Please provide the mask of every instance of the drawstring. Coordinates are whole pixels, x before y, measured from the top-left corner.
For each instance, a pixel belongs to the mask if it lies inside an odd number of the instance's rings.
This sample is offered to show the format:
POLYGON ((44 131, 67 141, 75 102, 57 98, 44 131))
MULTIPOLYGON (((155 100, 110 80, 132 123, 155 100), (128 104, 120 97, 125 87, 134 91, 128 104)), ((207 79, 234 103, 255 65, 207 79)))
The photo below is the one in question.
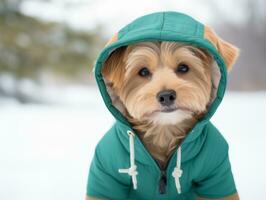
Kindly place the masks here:
MULTIPOLYGON (((138 173, 137 170, 137 166, 135 165, 135 161, 134 142, 134 134, 132 131, 128 130, 127 132, 129 136, 130 155, 130 167, 126 169, 118 169, 119 173, 126 173, 130 176, 132 177, 133 188, 136 190, 137 188, 137 177, 136 177, 138 173)), ((182 175, 181 164, 181 146, 177 149, 177 153, 176 168, 175 166, 173 173, 172 171, 172 175, 175 179, 175 183, 178 194, 181 194, 181 189, 180 180, 179 180, 182 175)))
POLYGON ((178 194, 181 194, 181 189, 180 180, 179 180, 182 175, 183 170, 182 172, 181 167, 181 145, 177 150, 177 156, 176 167, 175 167, 173 172, 172 175, 175 179, 175 183, 178 194))
POLYGON ((137 169, 137 166, 135 164, 135 160, 134 143, 134 136, 135 136, 133 132, 129 130, 127 132, 129 136, 130 153, 130 167, 126 169, 118 169, 119 173, 128 173, 128 175, 132 177, 133 188, 136 190, 137 188, 137 177, 136 177, 138 173, 136 169, 137 169))

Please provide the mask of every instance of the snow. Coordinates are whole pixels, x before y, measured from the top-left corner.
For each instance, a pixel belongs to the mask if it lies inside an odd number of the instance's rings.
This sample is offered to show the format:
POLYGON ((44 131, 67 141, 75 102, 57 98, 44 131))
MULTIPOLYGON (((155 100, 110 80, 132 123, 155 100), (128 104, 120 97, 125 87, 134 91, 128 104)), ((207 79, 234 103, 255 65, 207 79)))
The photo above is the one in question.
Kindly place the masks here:
POLYGON ((266 178, 266 114, 266 93, 230 93, 227 95, 218 111, 215 115, 212 121, 225 137, 229 143, 231 163, 237 186, 242 200, 257 199, 264 199, 264 193, 265 187, 264 182, 266 178))
MULTIPOLYGON (((52 90, 47 95, 52 96, 51 101, 57 98, 57 102, 53 104, 29 104, 23 105, 9 99, 1 99, 0 104, 0 162, 1 168, 0 175, 1 179, 0 184, 0 200, 63 200, 84 199, 89 165, 93 155, 95 146, 105 132, 113 124, 113 118, 104 105, 98 91, 93 87, 74 87, 60 91, 52 90)), ((229 92, 212 120, 226 138, 230 146, 230 157, 236 182, 242 200, 259 199, 264 198, 264 180, 266 176, 266 132, 266 92, 246 93, 229 92)))

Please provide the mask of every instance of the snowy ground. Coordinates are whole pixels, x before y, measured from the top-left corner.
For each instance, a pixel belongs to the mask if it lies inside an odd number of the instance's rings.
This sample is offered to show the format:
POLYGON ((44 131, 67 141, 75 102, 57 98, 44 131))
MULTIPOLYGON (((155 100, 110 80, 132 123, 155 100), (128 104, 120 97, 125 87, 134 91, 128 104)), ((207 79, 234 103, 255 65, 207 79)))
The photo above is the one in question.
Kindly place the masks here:
MULTIPOLYGON (((22 105, 8 99, 0 100, 0 184, 0 200, 76 200, 84 198, 87 177, 90 160, 92 159, 94 148, 97 142, 111 125, 113 121, 112 117, 104 106, 99 94, 95 88, 76 88, 56 94, 62 99, 55 104, 45 105, 22 105)), ((266 172, 266 92, 258 93, 228 93, 214 117, 213 121, 227 139, 230 145, 230 154, 233 170, 240 195, 242 200, 264 199, 266 172)))

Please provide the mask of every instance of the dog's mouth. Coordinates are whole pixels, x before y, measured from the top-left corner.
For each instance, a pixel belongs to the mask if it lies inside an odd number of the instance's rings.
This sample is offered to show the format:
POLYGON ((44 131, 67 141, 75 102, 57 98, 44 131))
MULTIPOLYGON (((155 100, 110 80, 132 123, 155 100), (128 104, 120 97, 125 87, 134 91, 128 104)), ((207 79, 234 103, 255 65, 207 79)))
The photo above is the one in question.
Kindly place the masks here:
POLYGON ((160 109, 156 110, 155 112, 169 113, 172 112, 179 110, 182 111, 194 113, 192 112, 194 111, 189 108, 179 105, 174 105, 176 106, 165 106, 160 109))
POLYGON ((156 112, 160 112, 167 113, 173 112, 179 109, 177 107, 173 108, 167 107, 162 109, 156 112))
POLYGON ((171 113, 177 111, 182 111, 191 113, 195 113, 190 109, 185 107, 180 106, 176 106, 174 107, 164 107, 160 109, 155 110, 149 113, 147 113, 146 112, 145 117, 148 117, 154 114, 163 113, 171 113))

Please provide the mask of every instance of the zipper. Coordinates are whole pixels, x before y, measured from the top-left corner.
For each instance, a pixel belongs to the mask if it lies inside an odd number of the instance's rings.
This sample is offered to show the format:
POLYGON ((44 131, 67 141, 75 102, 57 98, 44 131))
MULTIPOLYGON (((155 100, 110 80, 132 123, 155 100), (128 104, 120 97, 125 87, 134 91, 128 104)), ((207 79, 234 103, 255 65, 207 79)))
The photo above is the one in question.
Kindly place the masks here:
MULTIPOLYGON (((139 137, 138 134, 135 134, 138 141, 139 141, 142 146, 144 150, 151 159, 155 164, 159 170, 160 171, 159 188, 159 194, 166 194, 167 180, 167 170, 168 166, 172 159, 172 158, 176 151, 174 150, 170 156, 169 157, 164 167, 161 166, 156 159, 153 158, 153 157, 148 151, 139 137)), ((176 149, 181 146, 182 142, 176 148, 176 149)), ((136 132, 136 130, 132 129, 135 130, 132 132, 136 132)))
POLYGON ((172 154, 171 154, 166 162, 165 166, 161 166, 157 160, 152 157, 153 159, 157 165, 160 171, 159 188, 159 194, 166 194, 167 180, 168 182, 167 177, 167 169, 169 164, 172 159, 172 158, 175 153, 175 151, 173 151, 172 154))
POLYGON ((167 179, 166 171, 165 170, 161 170, 161 176, 159 182, 159 193, 162 194, 166 194, 167 179))

